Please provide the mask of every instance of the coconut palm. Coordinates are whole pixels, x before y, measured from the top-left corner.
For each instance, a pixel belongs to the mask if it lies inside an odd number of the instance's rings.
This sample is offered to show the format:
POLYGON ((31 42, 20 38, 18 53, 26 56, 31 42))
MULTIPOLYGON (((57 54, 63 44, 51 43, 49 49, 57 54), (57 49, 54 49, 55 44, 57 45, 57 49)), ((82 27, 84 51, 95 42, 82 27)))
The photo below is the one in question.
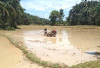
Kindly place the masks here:
POLYGON ((12 28, 16 28, 16 17, 21 15, 23 12, 23 10, 19 4, 19 0, 1 0, 0 3, 0 8, 1 12, 0 17, 2 18, 0 18, 2 22, 1 24, 4 29, 12 28))

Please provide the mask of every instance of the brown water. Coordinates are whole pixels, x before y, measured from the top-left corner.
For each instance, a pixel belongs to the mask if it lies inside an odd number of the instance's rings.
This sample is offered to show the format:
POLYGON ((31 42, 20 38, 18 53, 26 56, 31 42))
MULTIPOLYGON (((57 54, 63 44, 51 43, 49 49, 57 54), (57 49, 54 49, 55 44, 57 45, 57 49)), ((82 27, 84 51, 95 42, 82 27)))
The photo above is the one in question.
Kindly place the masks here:
POLYGON ((43 35, 43 30, 38 30, 24 31, 23 33, 24 39, 24 43, 26 47, 34 53, 40 58, 43 60, 53 62, 57 62, 66 64, 70 66, 80 63, 86 62, 89 61, 96 60, 96 58, 92 55, 87 54, 82 52, 74 46, 71 45, 68 38, 68 34, 66 30, 62 29, 64 30, 57 30, 57 36, 55 37, 47 37, 43 35))
MULTIPOLYGON (((0 30, 0 34, 1 33, 5 35, 8 35, 9 36, 15 40, 21 45, 24 45, 35 54, 40 58, 43 60, 47 61, 54 62, 64 63, 70 66, 75 65, 81 63, 87 62, 88 61, 95 60, 98 58, 94 55, 99 55, 100 57, 100 27, 90 26, 60 26, 62 27, 58 26, 59 27, 53 26, 55 27, 51 26, 20 26, 22 29, 14 31, 8 31, 0 30), (49 37, 43 36, 43 30, 44 28, 53 29, 51 30, 56 29, 57 31, 57 36, 55 37, 49 37)), ((23 65, 22 63, 23 67, 24 66, 28 64, 23 65)), ((6 51, 6 52, 10 52, 8 51, 6 51)), ((5 48, 4 50, 5 52, 5 48)))

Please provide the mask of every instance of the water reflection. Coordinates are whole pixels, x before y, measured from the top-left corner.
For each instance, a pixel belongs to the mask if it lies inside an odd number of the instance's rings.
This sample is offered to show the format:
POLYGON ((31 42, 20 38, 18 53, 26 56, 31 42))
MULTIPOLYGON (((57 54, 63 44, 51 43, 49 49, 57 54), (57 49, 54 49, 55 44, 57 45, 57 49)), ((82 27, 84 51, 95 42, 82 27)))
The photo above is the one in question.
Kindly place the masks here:
MULTIPOLYGON (((48 45, 49 44, 58 45, 67 46, 65 45, 70 45, 68 38, 67 31, 65 30, 58 30, 57 33, 58 33, 56 37, 47 37, 43 35, 43 31, 41 30, 36 30, 34 31, 25 31, 24 34, 24 39, 26 43, 28 43, 32 42, 36 44, 39 44, 40 46, 40 42, 42 44, 48 45), (60 32, 61 32, 61 33, 60 34, 60 32)), ((33 43, 33 45, 34 45, 34 44, 33 43)))

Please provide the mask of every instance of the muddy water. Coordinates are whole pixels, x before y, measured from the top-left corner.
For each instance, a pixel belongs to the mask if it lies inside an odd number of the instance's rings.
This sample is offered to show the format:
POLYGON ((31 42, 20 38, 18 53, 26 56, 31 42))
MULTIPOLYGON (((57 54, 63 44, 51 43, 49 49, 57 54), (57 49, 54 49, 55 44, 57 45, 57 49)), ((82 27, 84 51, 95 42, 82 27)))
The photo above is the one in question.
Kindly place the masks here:
POLYGON ((68 34, 66 30, 58 30, 57 32, 57 36, 55 37, 49 37, 43 36, 43 31, 41 30, 33 30, 29 31, 24 31, 23 36, 24 34, 24 43, 26 47, 34 53, 40 58, 43 60, 53 62, 57 62, 66 64, 70 66, 81 63, 89 61, 96 60, 96 58, 92 55, 87 54, 82 52, 76 48, 77 47, 71 45, 68 38, 68 34))

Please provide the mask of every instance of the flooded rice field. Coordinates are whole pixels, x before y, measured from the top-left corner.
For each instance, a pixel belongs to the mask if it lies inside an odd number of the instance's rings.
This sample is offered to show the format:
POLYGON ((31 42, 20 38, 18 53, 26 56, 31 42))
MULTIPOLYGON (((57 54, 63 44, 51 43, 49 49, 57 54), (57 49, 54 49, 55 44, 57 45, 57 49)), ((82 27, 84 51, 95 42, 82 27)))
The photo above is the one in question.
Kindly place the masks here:
POLYGON ((67 30, 63 30, 65 29, 61 30, 57 30, 57 34, 56 37, 48 37, 44 36, 43 32, 44 34, 43 30, 39 30, 25 31, 23 32, 24 38, 24 43, 26 47, 34 53, 40 58, 43 60, 53 62, 62 63, 66 64, 70 66, 81 63, 89 61, 96 60, 96 58, 92 55, 87 54, 83 52, 82 52, 74 46, 72 45, 71 44, 69 40, 67 30))
POLYGON ((23 29, 21 29, 14 31, 6 31, 0 30, 0 34, 1 33, 5 35, 9 36, 15 40, 17 42, 22 45, 26 46, 32 53, 36 54, 37 57, 41 58, 41 60, 43 60, 56 63, 63 63, 69 66, 75 65, 77 64, 86 62, 96 60, 98 59, 98 55, 100 59, 100 27, 90 26, 69 26, 65 27, 63 26, 59 27, 53 26, 55 27, 51 26, 21 26, 19 27, 23 29), (48 32, 54 29, 58 30, 57 31, 57 33, 56 37, 50 37, 44 36, 44 32, 43 30, 44 28, 48 28, 48 32))

